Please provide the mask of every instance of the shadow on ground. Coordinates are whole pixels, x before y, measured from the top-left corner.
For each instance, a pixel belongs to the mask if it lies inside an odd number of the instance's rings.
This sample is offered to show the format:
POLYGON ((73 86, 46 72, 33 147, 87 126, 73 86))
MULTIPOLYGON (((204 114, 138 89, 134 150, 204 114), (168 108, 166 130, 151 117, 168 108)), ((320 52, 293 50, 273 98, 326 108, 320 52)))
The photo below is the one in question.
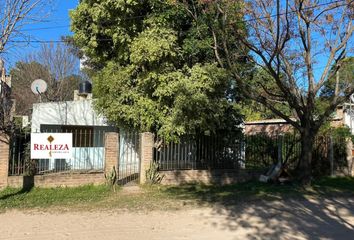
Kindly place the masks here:
POLYGON ((170 187, 165 190, 167 193, 180 199, 195 199, 201 205, 211 205, 213 210, 209 216, 201 216, 201 221, 212 222, 211 226, 217 228, 235 232, 235 239, 334 239, 354 239, 354 188, 353 179, 344 179, 335 182, 326 180, 315 183, 311 189, 304 189, 299 186, 293 185, 286 186, 265 184, 252 182, 233 186, 220 187, 212 186, 188 185, 181 187, 170 187))
POLYGON ((0 197, 0 200, 5 200, 12 197, 19 195, 25 194, 29 192, 33 189, 34 185, 34 177, 32 176, 23 176, 23 185, 21 189, 17 192, 5 195, 0 197))

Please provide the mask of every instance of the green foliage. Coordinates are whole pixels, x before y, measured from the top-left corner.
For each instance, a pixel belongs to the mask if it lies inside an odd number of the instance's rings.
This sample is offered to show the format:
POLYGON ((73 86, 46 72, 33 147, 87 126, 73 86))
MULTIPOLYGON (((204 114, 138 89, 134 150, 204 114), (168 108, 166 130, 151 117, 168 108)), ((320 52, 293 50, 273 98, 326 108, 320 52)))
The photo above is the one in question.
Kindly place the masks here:
POLYGON ((146 170, 146 180, 148 184, 152 184, 152 185, 156 184, 160 184, 164 177, 164 175, 160 175, 159 170, 158 172, 158 167, 159 167, 158 163, 154 162, 152 162, 148 170, 146 170))
POLYGON ((29 141, 25 146, 24 151, 23 157, 25 165, 25 171, 24 175, 27 176, 34 176, 36 172, 36 160, 32 159, 31 158, 31 145, 29 141))
MULTIPOLYGON (((245 165, 246 169, 250 169, 265 168, 278 162, 280 156, 285 167, 291 172, 295 173, 296 168, 301 158, 301 141, 298 133, 294 132, 275 137, 261 134, 246 136, 246 154, 246 158, 245 165), (278 155, 281 151, 281 156, 278 155)), ((312 151, 312 160, 311 164, 312 168, 312 175, 316 177, 321 177, 331 175, 330 156, 331 152, 334 158, 333 161, 335 171, 346 174, 348 170, 347 166, 346 143, 348 138, 352 136, 346 127, 338 128, 333 128, 329 127, 328 129, 322 129, 318 136, 316 137, 312 151)))
MULTIPOLYGON (((42 79, 46 81, 48 85, 47 93, 42 97, 42 101, 69 101, 73 99, 73 93, 75 89, 77 89, 79 81, 82 80, 80 76, 67 73, 68 75, 61 79, 56 79, 49 69, 44 65, 35 61, 25 62, 20 61, 16 63, 16 67, 11 70, 12 82, 12 94, 16 101, 16 109, 15 107, 16 114, 23 115, 30 115, 33 103, 38 102, 38 96, 32 93, 30 86, 35 79, 42 79)), ((61 66, 55 66, 65 73, 65 68, 64 63, 57 63, 61 66)))
POLYGON ((298 149, 299 149, 300 143, 298 136, 294 133, 288 133, 281 135, 275 136, 271 136, 264 134, 258 134, 246 136, 246 148, 245 150, 247 154, 246 155, 245 167, 248 169, 255 169, 259 168, 262 169, 267 168, 273 164, 277 164, 280 159, 285 166, 289 170, 294 170, 300 157, 298 149))
MULTIPOLYGON (((350 91, 354 85, 354 80, 353 76, 354 70, 354 57, 347 57, 349 58, 345 58, 341 63, 341 66, 338 71, 339 83, 339 89, 344 89, 348 91, 350 91)), ((333 75, 329 80, 325 82, 324 86, 321 90, 320 96, 322 101, 334 95, 336 84, 336 76, 333 75)), ((331 72, 333 72, 335 67, 334 65, 331 72)))
MULTIPOLYGON (((33 188, 29 191, 19 189, 7 188, 0 192, 0 210, 4 209, 15 208, 22 209, 37 208, 45 208, 57 206, 66 207, 73 207, 73 209, 77 209, 81 207, 85 204, 94 204, 98 202, 102 201, 109 196, 109 189, 105 186, 96 186, 89 185, 73 188, 33 188)), ((83 208, 87 211, 87 206, 83 208)))
MULTIPOLYGON (((338 71, 338 97, 340 98, 353 92, 354 80, 353 76, 354 70, 354 57, 348 57, 340 62, 340 67, 338 71)), ((332 68, 329 74, 329 78, 321 89, 319 97, 316 99, 316 103, 315 114, 319 115, 323 114, 330 105, 332 100, 335 95, 335 93, 337 82, 337 77, 334 73, 336 66, 332 66, 332 68)), ((350 99, 344 99, 344 101, 348 101, 350 99)))
POLYGON ((320 135, 326 135, 331 136, 334 138, 351 139, 353 143, 354 141, 354 135, 352 134, 351 133, 350 128, 346 126, 336 127, 332 127, 330 124, 330 122, 326 122, 322 127, 320 130, 320 135))
POLYGON ((316 140, 313 147, 313 159, 312 163, 314 176, 323 176, 331 174, 330 157, 331 151, 334 157, 334 170, 342 173, 346 174, 348 165, 347 158, 347 140, 349 139, 354 140, 354 135, 352 135, 349 128, 345 126, 339 127, 333 127, 330 122, 326 122, 320 129, 316 140))
POLYGON ((20 189, 8 188, 0 191, 0 211, 4 211, 10 209, 45 209, 51 207, 59 207, 59 209, 74 210, 86 210, 108 209, 110 210, 119 208, 124 209, 129 209, 133 211, 145 209, 149 210, 154 209, 164 210, 180 208, 184 210, 186 201, 191 206, 200 206, 200 204, 213 204, 218 203, 235 204, 244 203, 251 200, 274 200, 279 201, 279 197, 288 198, 294 198, 306 196, 341 196, 343 197, 352 196, 354 189, 354 178, 322 178, 315 181, 310 189, 305 189, 301 186, 296 184, 287 185, 267 184, 254 181, 225 186, 192 184, 179 186, 152 186, 148 185, 144 187, 142 192, 138 194, 126 194, 114 193, 105 186, 94 186, 90 185, 72 188, 34 188, 29 191, 24 191, 20 189))
MULTIPOLYGON (((265 95, 268 95, 268 93, 281 95, 279 89, 274 80, 264 69, 260 68, 256 68, 253 72, 248 84, 255 89, 258 89, 259 92, 265 95), (263 89, 267 89, 267 92, 263 89)), ((241 113, 245 116, 245 121, 252 121, 265 119, 269 119, 280 118, 277 115, 263 105, 254 101, 247 99, 242 99, 241 109, 241 113)), ((274 106, 287 116, 292 116, 291 111, 289 106, 286 101, 281 102, 279 99, 279 102, 274 102, 274 106)))
POLYGON ((104 177, 105 177, 107 185, 115 192, 116 191, 117 177, 117 172, 115 168, 115 166, 113 166, 111 171, 109 173, 105 173, 104 177))
POLYGON ((236 129, 241 120, 239 110, 234 102, 228 100, 226 94, 231 85, 229 73, 218 66, 215 62, 213 51, 210 46, 212 42, 207 26, 201 18, 197 23, 187 14, 185 9, 167 1, 148 0, 142 1, 113 1, 107 0, 101 1, 83 0, 79 5, 77 9, 71 12, 72 26, 75 42, 83 51, 97 70, 93 77, 93 92, 96 99, 95 104, 97 110, 117 125, 142 131, 151 131, 156 133, 167 141, 177 141, 182 134, 192 134, 208 130, 214 132, 220 129, 236 129))
MULTIPOLYGON (((133 127, 142 131, 155 131, 167 140, 175 140, 175 137, 188 133, 195 133, 200 129, 210 130, 214 131, 219 128, 225 128, 229 127, 227 121, 232 120, 232 115, 237 119, 237 109, 228 103, 224 95, 225 83, 226 81, 224 72, 214 65, 196 65, 192 68, 185 67, 184 69, 160 74, 152 72, 140 76, 134 77, 134 70, 132 66, 118 68, 112 63, 107 66, 100 74, 94 78, 94 94, 105 97, 99 97, 95 103, 97 107, 107 118, 121 126, 133 127)), ((233 122, 231 127, 236 128, 237 122, 233 122)))

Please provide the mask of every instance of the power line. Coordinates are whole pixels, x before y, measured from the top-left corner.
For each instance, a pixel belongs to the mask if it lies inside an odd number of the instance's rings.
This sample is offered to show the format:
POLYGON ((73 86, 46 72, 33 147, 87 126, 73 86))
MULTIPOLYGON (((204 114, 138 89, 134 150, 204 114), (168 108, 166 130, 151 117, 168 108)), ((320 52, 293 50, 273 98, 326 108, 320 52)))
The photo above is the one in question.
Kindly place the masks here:
MULTIPOLYGON (((256 18, 247 19, 238 21, 234 22, 236 23, 245 23, 263 19, 272 18, 288 14, 296 13, 298 11, 296 10, 291 10, 293 11, 278 13, 280 14, 275 14, 273 15, 256 18)), ((347 1, 345 0, 338 0, 333 2, 318 4, 318 5, 306 7, 301 10, 309 10, 320 7, 343 2, 347 1)), ((34 28, 24 29, 21 31, 33 31, 40 30, 53 29, 70 27, 70 25, 63 25, 59 26, 48 27, 34 28)), ((134 19, 143 18, 147 16, 145 15, 137 15, 139 16, 135 16, 124 18, 120 19, 122 20, 130 20, 134 19)), ((336 7, 346 6, 344 5, 349 5, 354 2, 354 0, 351 1, 351 2, 339 5, 336 7)), ((238 13, 244 13, 242 12, 235 12, 238 13)))
POLYGON ((33 28, 23 29, 20 31, 29 31, 44 30, 53 29, 66 28, 71 26, 69 25, 61 25, 59 26, 45 27, 37 28, 33 28))
MULTIPOLYGON (((245 20, 243 20, 239 22, 238 23, 254 21, 259 20, 270 18, 272 18, 288 14, 295 13, 298 11, 296 10, 291 10, 293 11, 278 13, 280 14, 275 14, 273 15, 256 18, 245 20)), ((341 3, 339 2, 344 2, 347 0, 337 0, 332 2, 324 3, 313 6, 306 7, 302 9, 304 11, 309 10, 320 7, 325 6, 332 4, 341 3)), ((335 7, 339 7, 349 5, 354 2, 353 0, 351 2, 343 4, 337 6, 335 7)))
MULTIPOLYGON (((69 27, 72 25, 63 25, 59 26, 47 27, 35 28, 31 28, 20 30, 23 31, 34 31, 38 30, 53 29, 60 28, 69 27)), ((139 16, 135 16, 123 18, 120 20, 129 20, 141 18, 145 18, 147 16, 145 15, 137 15, 139 16)), ((110 21, 104 21, 104 23, 108 23, 110 21)))
MULTIPOLYGON (((68 41, 62 40, 12 40, 8 42, 17 43, 65 43, 68 41)), ((101 39, 104 40, 108 40, 108 39, 101 39)), ((110 40, 112 39, 109 39, 109 41, 110 40)))
MULTIPOLYGON (((11 40, 7 42, 18 43, 67 43, 67 41, 65 40, 11 40)), ((96 39, 96 41, 101 42, 111 42, 114 40, 110 38, 106 38, 108 39, 96 39)), ((323 38, 315 37, 317 38, 312 38, 312 40, 318 40, 323 38)))

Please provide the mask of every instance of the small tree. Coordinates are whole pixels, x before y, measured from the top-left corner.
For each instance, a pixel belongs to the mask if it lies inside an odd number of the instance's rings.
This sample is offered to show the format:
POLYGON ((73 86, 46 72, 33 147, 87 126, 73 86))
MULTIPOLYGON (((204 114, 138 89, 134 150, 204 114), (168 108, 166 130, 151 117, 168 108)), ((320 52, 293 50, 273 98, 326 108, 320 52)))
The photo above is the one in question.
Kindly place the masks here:
MULTIPOLYGON (((21 30, 26 26, 32 23, 37 22, 46 17, 46 14, 43 10, 45 5, 50 4, 50 1, 38 0, 0 0, 0 57, 7 53, 10 48, 16 46, 16 43, 26 43, 29 39, 27 35, 21 30)), ((12 109, 13 103, 12 103, 10 91, 6 85, 1 81, 0 96, 0 133, 6 133, 6 135, 11 135, 14 129, 14 125, 12 119, 13 112, 12 109)), ((2 70, 0 65, 0 72, 2 70)))

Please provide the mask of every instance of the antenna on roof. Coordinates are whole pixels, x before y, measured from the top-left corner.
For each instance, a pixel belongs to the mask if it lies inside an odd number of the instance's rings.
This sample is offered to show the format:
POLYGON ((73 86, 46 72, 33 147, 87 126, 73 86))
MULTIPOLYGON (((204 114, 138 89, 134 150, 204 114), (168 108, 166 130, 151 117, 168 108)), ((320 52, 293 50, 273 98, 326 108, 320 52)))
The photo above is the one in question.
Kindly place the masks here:
POLYGON ((41 79, 36 79, 38 80, 34 80, 31 85, 31 89, 32 91, 35 95, 39 95, 39 102, 41 102, 41 94, 45 93, 47 91, 47 87, 48 87, 46 82, 45 81, 41 79))

